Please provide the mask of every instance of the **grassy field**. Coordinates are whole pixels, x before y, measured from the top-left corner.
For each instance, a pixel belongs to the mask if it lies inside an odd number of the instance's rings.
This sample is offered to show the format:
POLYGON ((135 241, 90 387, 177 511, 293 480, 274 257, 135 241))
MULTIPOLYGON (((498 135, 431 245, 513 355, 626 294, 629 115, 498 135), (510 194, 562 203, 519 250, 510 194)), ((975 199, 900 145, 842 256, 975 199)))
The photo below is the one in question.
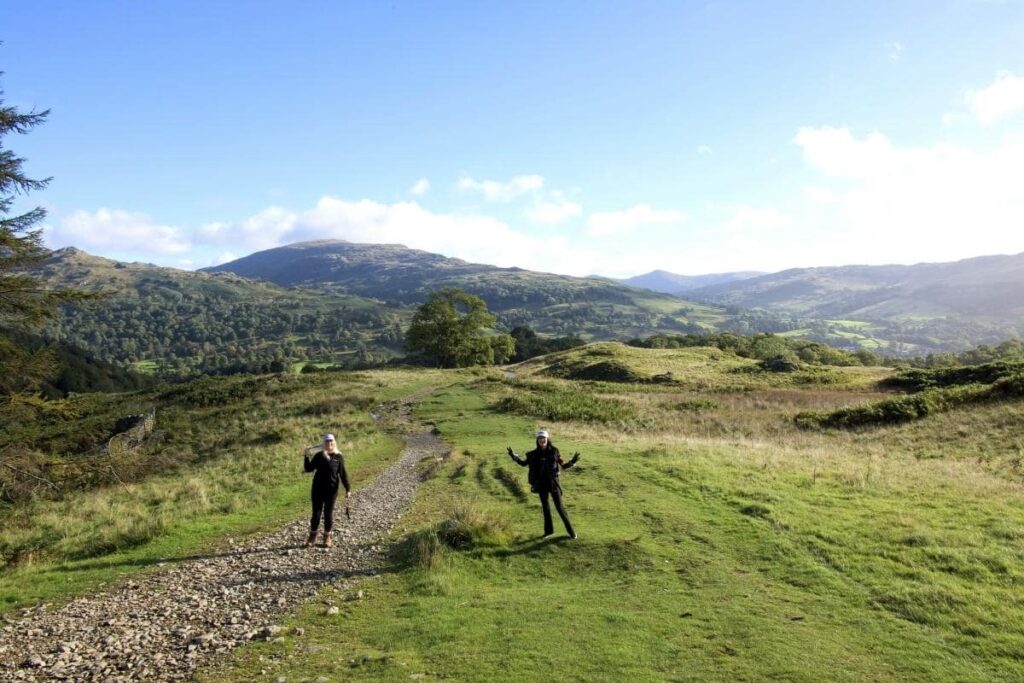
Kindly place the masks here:
POLYGON ((1018 401, 972 406, 896 427, 854 431, 798 429, 792 417, 803 409, 825 410, 886 397, 873 386, 884 369, 827 368, 828 381, 754 371, 750 362, 707 349, 657 351, 598 345, 524 363, 513 378, 500 373, 452 384, 421 403, 418 413, 455 447, 454 454, 425 485, 395 536, 391 566, 364 586, 364 600, 345 601, 331 590, 289 620, 306 633, 244 648, 203 680, 314 680, 580 680, 1014 681, 1024 678, 1024 499, 1022 488, 1024 414, 1018 401), (574 541, 560 534, 540 540, 541 516, 523 471, 504 455, 505 445, 527 451, 536 427, 547 426, 564 453, 582 452, 581 464, 562 475, 567 504, 580 538, 574 541), (577 381, 562 376, 611 360, 631 370, 636 381, 577 381), (342 605, 339 616, 325 617, 324 601, 342 605), (671 371, 668 385, 650 378, 671 371))
POLYGON ((306 512, 309 482, 301 471, 301 450, 327 430, 337 433, 356 489, 389 465, 400 452, 403 442, 379 431, 369 414, 373 405, 455 379, 430 370, 365 373, 333 373, 298 377, 224 378, 121 396, 90 395, 77 398, 79 418, 50 424, 36 440, 41 450, 72 450, 70 457, 54 456, 51 471, 66 463, 79 470, 96 460, 122 465, 98 455, 74 455, 74 443, 113 420, 109 417, 149 407, 157 411, 157 433, 134 457, 170 462, 142 479, 73 493, 56 500, 41 499, 15 506, 0 507, 0 613, 40 601, 59 601, 130 573, 185 559, 226 543, 228 539, 271 529, 306 512))

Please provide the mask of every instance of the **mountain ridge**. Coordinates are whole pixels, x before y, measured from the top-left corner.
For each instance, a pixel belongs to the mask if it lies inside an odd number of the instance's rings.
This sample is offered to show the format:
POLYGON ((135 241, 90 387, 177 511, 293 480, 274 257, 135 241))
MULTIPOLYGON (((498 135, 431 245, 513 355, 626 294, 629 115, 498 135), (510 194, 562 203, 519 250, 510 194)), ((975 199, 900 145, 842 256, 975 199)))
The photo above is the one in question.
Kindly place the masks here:
POLYGON ((685 275, 659 269, 628 278, 615 278, 617 282, 633 286, 637 286, 668 294, 680 294, 707 286, 732 282, 751 278, 766 274, 762 271, 741 271, 695 275, 685 275))
POLYGON ((702 302, 772 310, 776 312, 825 318, 850 316, 878 320, 906 319, 922 313, 922 306, 930 306, 933 315, 957 315, 972 318, 996 317, 1006 322, 1020 322, 1024 317, 1024 253, 1009 255, 989 255, 948 262, 925 262, 909 265, 852 265, 789 269, 736 282, 718 284, 692 290, 689 294, 702 302))

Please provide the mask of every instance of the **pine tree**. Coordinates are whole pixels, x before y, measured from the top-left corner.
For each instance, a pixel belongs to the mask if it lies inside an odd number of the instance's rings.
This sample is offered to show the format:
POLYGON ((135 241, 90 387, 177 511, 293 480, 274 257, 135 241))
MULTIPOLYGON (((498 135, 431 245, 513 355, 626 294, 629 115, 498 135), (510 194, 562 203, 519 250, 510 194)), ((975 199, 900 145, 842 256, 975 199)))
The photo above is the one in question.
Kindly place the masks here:
POLYGON ((50 110, 23 113, 13 106, 4 106, 3 93, 0 89, 0 364, 3 368, 0 378, 0 395, 36 390, 42 380, 54 371, 54 361, 45 348, 30 351, 15 341, 3 331, 17 328, 28 329, 35 327, 56 313, 60 303, 89 297, 79 292, 47 289, 29 271, 47 258, 49 251, 43 246, 41 230, 36 227, 46 216, 45 210, 39 206, 19 215, 11 213, 16 198, 45 188, 51 179, 30 179, 23 171, 24 160, 4 147, 4 138, 10 134, 25 134, 45 120, 50 110))

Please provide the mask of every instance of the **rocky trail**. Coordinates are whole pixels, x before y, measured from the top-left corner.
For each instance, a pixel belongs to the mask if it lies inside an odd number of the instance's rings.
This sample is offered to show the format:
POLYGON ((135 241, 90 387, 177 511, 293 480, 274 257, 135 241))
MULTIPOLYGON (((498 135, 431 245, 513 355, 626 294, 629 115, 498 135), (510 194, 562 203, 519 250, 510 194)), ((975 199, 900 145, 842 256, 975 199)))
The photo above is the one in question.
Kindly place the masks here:
POLYGON ((351 497, 352 519, 345 518, 343 500, 339 498, 332 549, 302 547, 308 528, 307 512, 275 533, 230 544, 227 550, 167 565, 167 569, 137 576, 108 591, 78 598, 60 607, 41 606, 22 610, 0 624, 0 679, 14 681, 140 681, 189 679, 200 668, 250 640, 280 638, 281 628, 276 622, 331 584, 339 600, 360 598, 359 583, 374 575, 384 553, 383 539, 410 504, 423 476, 422 460, 444 458, 450 450, 438 437, 411 422, 410 400, 379 407, 374 417, 388 429, 404 433, 407 445, 396 463, 351 497))

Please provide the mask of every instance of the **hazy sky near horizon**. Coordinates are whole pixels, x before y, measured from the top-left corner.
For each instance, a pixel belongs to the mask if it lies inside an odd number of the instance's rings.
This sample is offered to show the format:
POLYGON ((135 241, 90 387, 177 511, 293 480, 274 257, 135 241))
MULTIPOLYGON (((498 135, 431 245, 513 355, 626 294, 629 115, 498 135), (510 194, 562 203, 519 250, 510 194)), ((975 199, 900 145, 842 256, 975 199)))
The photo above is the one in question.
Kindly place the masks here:
POLYGON ((316 238, 395 243, 474 261, 577 275, 629 276, 659 268, 685 274, 849 264, 911 263, 1024 251, 1024 3, 1013 0, 948 0, 829 2, 264 2, 0 2, 0 79, 5 105, 52 110, 46 125, 3 141, 36 177, 54 176, 50 187, 27 198, 19 208, 42 204, 50 211, 44 234, 50 247, 71 245, 114 258, 196 269, 277 245, 316 238))

